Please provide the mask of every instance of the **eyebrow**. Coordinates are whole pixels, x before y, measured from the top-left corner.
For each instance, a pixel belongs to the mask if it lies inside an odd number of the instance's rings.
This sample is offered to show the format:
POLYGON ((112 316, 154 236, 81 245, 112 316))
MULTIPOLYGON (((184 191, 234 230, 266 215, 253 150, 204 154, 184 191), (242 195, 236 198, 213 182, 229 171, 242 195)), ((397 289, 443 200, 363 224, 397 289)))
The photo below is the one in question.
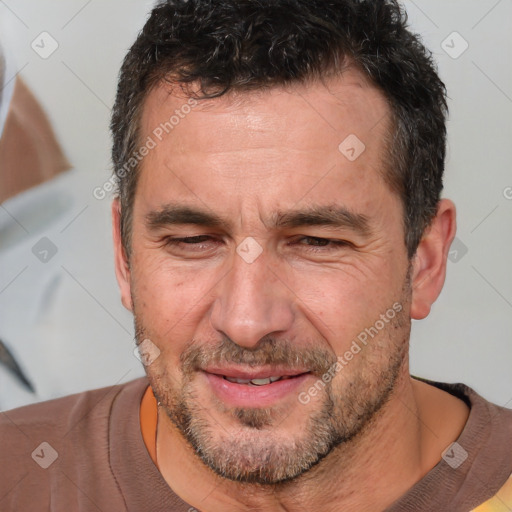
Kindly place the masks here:
MULTIPOLYGON (((305 209, 274 213, 269 227, 274 229, 297 228, 308 226, 325 226, 350 229, 368 237, 372 232, 368 218, 363 214, 353 212, 344 207, 336 206, 318 206, 305 209)), ((171 225, 194 225, 213 228, 222 228, 229 230, 231 226, 231 222, 213 213, 198 208, 181 205, 168 204, 156 211, 152 211, 146 215, 146 225, 150 230, 154 230, 171 225)))
POLYGON ((168 204, 157 211, 153 211, 146 215, 146 224, 149 229, 156 229, 170 225, 185 225, 189 224, 207 227, 227 227, 228 223, 219 216, 203 210, 187 206, 168 204))
POLYGON ((320 207, 313 207, 303 210, 295 210, 276 214, 273 223, 275 227, 288 228, 294 228, 308 226, 325 226, 350 229, 359 233, 365 236, 369 236, 372 232, 368 217, 363 214, 353 212, 344 207, 336 206, 322 206, 320 207))

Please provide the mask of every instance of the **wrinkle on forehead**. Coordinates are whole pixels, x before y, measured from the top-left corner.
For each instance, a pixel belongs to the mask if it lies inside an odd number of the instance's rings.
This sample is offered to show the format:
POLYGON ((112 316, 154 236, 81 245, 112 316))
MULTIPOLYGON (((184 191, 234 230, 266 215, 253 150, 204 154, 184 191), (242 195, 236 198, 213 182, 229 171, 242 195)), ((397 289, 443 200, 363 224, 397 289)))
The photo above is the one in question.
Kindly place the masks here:
MULTIPOLYGON (((276 96, 282 97, 283 93, 293 96, 300 96, 306 99, 313 93, 317 98, 330 103, 334 106, 338 104, 349 107, 354 100, 354 95, 361 96, 361 100, 368 106, 367 110, 373 111, 381 117, 389 110, 383 94, 367 77, 354 66, 346 66, 343 71, 321 79, 312 79, 302 82, 271 86, 253 90, 232 90, 219 97, 200 99, 194 110, 205 113, 209 112, 214 116, 221 115, 225 113, 244 115, 253 111, 256 105, 276 96), (345 96, 350 89, 352 98, 348 102, 345 96)), ((199 93, 197 84, 189 84, 185 85, 162 82, 155 86, 146 100, 143 117, 147 117, 148 111, 174 110, 199 93)))
MULTIPOLYGON (((360 73, 349 69, 344 75, 321 82, 273 88, 262 91, 234 92, 219 98, 199 101, 157 145, 143 161, 139 186, 149 180, 146 199, 151 208, 177 198, 200 196, 201 202, 225 209, 230 205, 219 203, 219 194, 244 216, 258 204, 256 210, 267 211, 270 203, 275 207, 291 207, 303 197, 312 204, 348 200, 347 206, 354 208, 356 204, 367 207, 371 199, 375 205, 380 202, 384 182, 381 175, 387 164, 387 139, 390 110, 385 96, 360 73), (355 162, 349 162, 339 149, 340 144, 349 134, 354 134, 366 144, 364 152, 355 162)), ((166 120, 188 101, 186 96, 169 95, 169 88, 162 85, 149 95, 145 106, 142 137, 147 136, 160 123, 166 120)))

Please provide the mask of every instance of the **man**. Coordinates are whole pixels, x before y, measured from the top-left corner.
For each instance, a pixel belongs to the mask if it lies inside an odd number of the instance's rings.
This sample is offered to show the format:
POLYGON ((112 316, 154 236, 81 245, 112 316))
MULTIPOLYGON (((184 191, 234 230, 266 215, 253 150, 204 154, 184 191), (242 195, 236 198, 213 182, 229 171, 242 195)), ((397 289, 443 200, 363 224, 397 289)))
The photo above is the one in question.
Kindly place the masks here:
POLYGON ((273 511, 477 511, 510 509, 512 412, 489 403, 465 386, 426 382, 409 376, 408 347, 411 319, 426 318, 444 283, 448 250, 455 233, 455 206, 440 196, 445 152, 445 90, 423 45, 406 28, 404 16, 395 2, 283 0, 170 0, 156 7, 123 64, 112 122, 113 158, 120 193, 112 207, 117 276, 124 305, 134 313, 136 337, 148 378, 5 413, 0 424, 3 443, 0 495, 2 510, 273 511))

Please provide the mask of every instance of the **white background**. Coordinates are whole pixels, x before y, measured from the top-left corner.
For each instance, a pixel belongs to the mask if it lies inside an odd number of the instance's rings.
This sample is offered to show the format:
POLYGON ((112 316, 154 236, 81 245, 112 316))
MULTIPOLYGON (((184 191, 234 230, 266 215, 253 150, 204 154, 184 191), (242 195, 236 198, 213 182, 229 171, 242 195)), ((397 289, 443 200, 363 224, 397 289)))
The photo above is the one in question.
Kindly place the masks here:
MULTIPOLYGON (((414 30, 420 33, 433 53, 448 89, 450 98, 449 145, 444 195, 453 199, 458 207, 458 237, 469 251, 455 263, 450 261, 445 288, 427 320, 414 323, 411 344, 412 373, 436 380, 466 383, 491 400, 503 405, 512 405, 512 202, 503 192, 512 185, 511 163, 512 159, 512 0, 410 0, 404 2, 414 30), (448 44, 460 49, 461 40, 454 30, 468 42, 468 49, 455 60, 442 50, 442 43, 449 35, 448 44)), ((144 22, 152 3, 148 0, 3 0, 0 5, 3 39, 7 40, 21 73, 46 109, 69 158, 80 177, 77 199, 63 224, 74 223, 56 243, 74 254, 65 263, 78 283, 76 307, 69 307, 61 319, 68 327, 70 345, 86 343, 90 336, 101 337, 102 327, 109 335, 101 349, 90 355, 88 366, 71 369, 69 388, 51 392, 55 394, 77 391, 83 384, 72 383, 71 373, 88 373, 92 385, 106 385, 142 374, 139 364, 132 355, 131 317, 120 305, 113 271, 108 198, 100 201, 93 197, 92 190, 110 177, 108 122, 115 93, 117 73, 122 59, 144 22), (48 59, 41 59, 31 48, 32 40, 46 30, 60 45, 48 59)), ((20 267, 2 268, 0 288, 16 275, 26 262, 18 261, 20 267)), ((3 293, 12 295, 19 285, 15 282, 3 293)), ((35 265, 32 254, 27 254, 27 265, 35 265)))

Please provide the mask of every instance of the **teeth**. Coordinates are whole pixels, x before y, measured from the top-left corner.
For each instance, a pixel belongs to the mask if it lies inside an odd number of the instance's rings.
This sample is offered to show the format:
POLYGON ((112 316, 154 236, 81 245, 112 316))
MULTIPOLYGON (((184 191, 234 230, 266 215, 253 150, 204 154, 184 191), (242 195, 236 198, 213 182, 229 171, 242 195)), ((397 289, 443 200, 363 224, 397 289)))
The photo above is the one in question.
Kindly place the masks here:
POLYGON ((227 377, 225 376, 224 378, 230 382, 234 383, 243 384, 248 384, 252 381, 249 379, 242 379, 227 377))
POLYGON ((241 379, 229 377, 225 376, 224 378, 230 382, 234 383, 243 384, 249 384, 257 386, 267 385, 271 383, 286 378, 279 376, 272 376, 268 378, 254 379, 241 379))
POLYGON ((272 383, 271 378, 264 378, 260 379, 253 379, 249 382, 252 384, 258 386, 266 385, 272 383))

